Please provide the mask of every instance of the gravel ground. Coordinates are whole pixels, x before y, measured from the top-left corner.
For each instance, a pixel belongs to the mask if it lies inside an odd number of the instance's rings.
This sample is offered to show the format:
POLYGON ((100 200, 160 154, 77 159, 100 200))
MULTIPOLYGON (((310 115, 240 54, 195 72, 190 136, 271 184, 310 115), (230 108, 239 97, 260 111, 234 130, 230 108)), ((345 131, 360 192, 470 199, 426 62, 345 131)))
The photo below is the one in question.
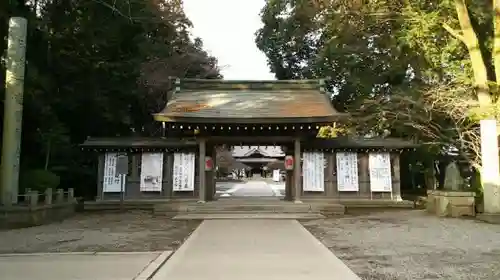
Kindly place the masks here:
POLYGON ((415 280, 446 279, 460 280, 467 279, 481 279, 496 280, 500 279, 500 226, 488 224, 472 220, 439 218, 430 216, 419 210, 414 211, 388 212, 311 221, 304 221, 303 225, 349 266, 356 273, 363 279, 383 280, 394 279, 402 280, 407 279, 415 280))
POLYGON ((0 253, 64 252, 80 252, 84 251, 107 252, 148 251, 167 250, 176 250, 190 234, 201 223, 196 221, 173 221, 166 217, 152 217, 151 213, 141 212, 129 212, 127 213, 106 213, 80 214, 63 222, 35 227, 14 230, 0 231, 0 253))

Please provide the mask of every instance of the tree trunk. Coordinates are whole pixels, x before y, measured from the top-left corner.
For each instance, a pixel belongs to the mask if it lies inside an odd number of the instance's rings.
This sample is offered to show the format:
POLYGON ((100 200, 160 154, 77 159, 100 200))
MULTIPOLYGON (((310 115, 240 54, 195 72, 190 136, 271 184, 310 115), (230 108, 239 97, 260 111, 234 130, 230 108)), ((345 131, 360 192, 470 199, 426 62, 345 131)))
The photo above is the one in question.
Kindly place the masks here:
MULTIPOLYGON (((466 46, 470 56, 474 77, 474 83, 479 104, 482 113, 486 116, 492 116, 480 121, 481 137, 481 173, 482 185, 484 193, 484 202, 485 212, 490 213, 500 213, 500 163, 498 153, 498 140, 495 117, 491 115, 492 101, 488 84, 488 80, 487 71, 484 59, 481 53, 477 35, 472 26, 465 0, 455 0, 455 5, 462 33, 461 39, 466 46)), ((495 45, 493 54, 494 58, 495 68, 498 66, 496 57, 500 54, 496 53, 499 46, 499 38, 495 37, 494 41, 495 45)), ((498 14, 495 14, 495 36, 497 36, 497 30, 499 22, 497 22, 498 14)), ((498 0, 494 0, 495 11, 497 10, 498 0)))
POLYGON ((469 52, 474 78, 474 83, 476 90, 476 95, 481 107, 487 110, 492 106, 491 99, 488 83, 487 69, 480 49, 479 41, 471 23, 467 7, 464 0, 455 0, 455 5, 461 29, 463 35, 461 39, 466 46, 469 52))
POLYGON ((500 0, 493 0, 494 16, 494 33, 493 52, 492 54, 495 74, 495 78, 498 87, 498 83, 500 83, 500 0))

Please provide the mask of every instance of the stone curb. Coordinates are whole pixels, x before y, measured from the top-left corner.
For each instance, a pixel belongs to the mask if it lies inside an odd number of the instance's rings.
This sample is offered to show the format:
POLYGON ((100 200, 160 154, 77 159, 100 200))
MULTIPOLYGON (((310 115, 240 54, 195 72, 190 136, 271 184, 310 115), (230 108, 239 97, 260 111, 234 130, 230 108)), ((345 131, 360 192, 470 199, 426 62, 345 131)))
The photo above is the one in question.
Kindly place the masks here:
POLYGON ((287 219, 291 220, 312 219, 322 219, 326 217, 322 215, 315 213, 254 213, 247 211, 244 213, 229 213, 225 214, 209 213, 182 214, 180 214, 172 218, 172 220, 214 220, 237 219, 276 219, 280 220, 287 219))
POLYGON ((162 253, 148 264, 137 276, 132 279, 135 280, 147 280, 152 279, 152 278, 156 273, 165 263, 170 257, 172 255, 173 251, 165 251, 162 253))
POLYGON ((5 257, 30 257, 53 256, 57 256, 74 255, 91 256, 120 255, 129 255, 150 254, 155 253, 160 254, 157 256, 162 256, 160 255, 166 252, 164 251, 146 251, 142 252, 64 252, 42 253, 10 253, 0 254, 0 258, 5 257))

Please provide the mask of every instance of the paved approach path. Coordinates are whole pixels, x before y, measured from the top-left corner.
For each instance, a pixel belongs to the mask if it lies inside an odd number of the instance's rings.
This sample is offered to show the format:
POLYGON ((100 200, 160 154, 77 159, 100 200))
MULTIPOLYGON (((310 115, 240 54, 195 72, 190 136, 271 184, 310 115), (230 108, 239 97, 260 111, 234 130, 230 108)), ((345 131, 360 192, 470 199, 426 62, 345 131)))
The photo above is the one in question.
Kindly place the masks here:
POLYGON ((101 253, 84 252, 78 253, 59 253, 19 254, 0 254, 0 279, 5 280, 113 280, 145 280, 164 263, 171 253, 171 251, 163 252, 131 252, 101 253))
POLYGON ((271 180, 267 180, 262 178, 258 178, 240 182, 218 182, 216 185, 216 189, 218 196, 223 197, 265 197, 284 196, 285 183, 276 183, 271 180))
POLYGON ((158 271, 152 279, 157 280, 167 280, 171 279, 180 280, 285 280, 359 280, 360 278, 353 273, 345 264, 332 254, 326 247, 295 220, 206 220, 198 228, 158 271))

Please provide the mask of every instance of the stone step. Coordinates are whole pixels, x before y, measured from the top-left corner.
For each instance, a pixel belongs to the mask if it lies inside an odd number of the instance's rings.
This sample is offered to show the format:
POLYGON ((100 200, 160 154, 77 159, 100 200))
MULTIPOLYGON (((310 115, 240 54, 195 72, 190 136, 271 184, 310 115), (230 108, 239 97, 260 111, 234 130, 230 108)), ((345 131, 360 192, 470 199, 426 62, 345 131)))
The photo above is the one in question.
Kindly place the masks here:
POLYGON ((338 204, 307 204, 309 203, 299 204, 288 203, 280 204, 221 204, 217 203, 195 204, 188 203, 190 204, 178 205, 166 204, 160 205, 156 205, 154 209, 154 214, 171 214, 175 213, 180 214, 195 213, 211 213, 224 214, 248 212, 249 213, 273 213, 277 214, 281 213, 300 214, 306 214, 310 213, 312 214, 339 215, 345 214, 345 206, 338 204))
POLYGON ((298 214, 322 214, 318 211, 319 212, 303 212, 283 211, 257 210, 259 211, 253 210, 239 210, 235 211, 233 210, 229 211, 213 210, 197 210, 199 211, 183 212, 177 212, 177 214, 291 214, 289 215, 298 214))
POLYGON ((173 216, 173 220, 196 220, 219 219, 295 219, 322 219, 326 217, 318 213, 267 213, 245 212, 240 213, 193 213, 179 214, 174 217, 173 216))
POLYGON ((192 205, 186 207, 186 212, 209 211, 222 211, 226 212, 241 211, 259 211, 282 212, 290 212, 294 213, 299 212, 306 212, 306 213, 311 211, 310 205, 277 205, 199 205, 191 206, 192 205))

